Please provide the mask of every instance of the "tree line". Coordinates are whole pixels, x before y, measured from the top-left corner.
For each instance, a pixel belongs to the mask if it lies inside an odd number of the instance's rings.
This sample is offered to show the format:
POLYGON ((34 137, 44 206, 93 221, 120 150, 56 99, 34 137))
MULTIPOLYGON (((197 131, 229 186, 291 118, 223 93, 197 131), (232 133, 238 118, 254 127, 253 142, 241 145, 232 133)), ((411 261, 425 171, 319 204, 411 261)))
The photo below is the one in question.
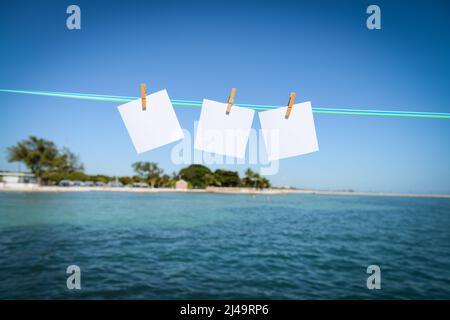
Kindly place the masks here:
POLYGON ((54 142, 32 136, 7 149, 7 157, 9 162, 21 162, 36 176, 41 184, 50 185, 56 184, 63 180, 101 182, 106 183, 119 180, 124 185, 136 183, 145 183, 154 188, 162 187, 173 188, 179 179, 186 180, 191 188, 205 188, 209 186, 226 187, 245 187, 262 189, 271 187, 270 181, 250 169, 246 170, 243 179, 239 176, 238 172, 220 169, 213 171, 204 165, 193 164, 169 175, 155 162, 138 162, 131 164, 135 175, 118 177, 105 175, 89 175, 84 172, 84 167, 77 156, 67 148, 59 149, 54 142))

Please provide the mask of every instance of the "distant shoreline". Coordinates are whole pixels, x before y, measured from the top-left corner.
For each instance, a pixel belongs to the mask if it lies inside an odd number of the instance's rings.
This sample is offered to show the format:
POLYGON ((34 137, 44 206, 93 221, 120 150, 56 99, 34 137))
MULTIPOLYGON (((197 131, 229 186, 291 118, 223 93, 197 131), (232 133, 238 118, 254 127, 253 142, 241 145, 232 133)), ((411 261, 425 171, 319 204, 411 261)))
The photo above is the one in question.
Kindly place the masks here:
POLYGON ((0 192, 19 192, 42 193, 56 193, 79 192, 118 192, 141 193, 208 193, 231 194, 267 195, 298 194, 324 195, 341 196, 373 196, 396 197, 432 198, 450 198, 450 194, 411 194, 393 193, 371 192, 334 191, 329 190, 297 189, 284 189, 280 188, 268 189, 234 188, 209 187, 206 189, 191 189, 183 190, 171 188, 141 188, 119 187, 84 187, 38 186, 10 187, 0 186, 0 192))

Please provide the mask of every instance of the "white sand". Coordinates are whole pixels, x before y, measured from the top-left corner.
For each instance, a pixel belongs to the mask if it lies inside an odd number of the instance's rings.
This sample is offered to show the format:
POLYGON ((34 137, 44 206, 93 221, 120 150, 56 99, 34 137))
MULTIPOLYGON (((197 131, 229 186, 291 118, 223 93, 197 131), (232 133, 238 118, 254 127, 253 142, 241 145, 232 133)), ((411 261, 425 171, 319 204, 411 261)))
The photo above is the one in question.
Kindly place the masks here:
POLYGON ((20 185, 8 186, 4 184, 0 184, 0 192, 85 192, 123 192, 146 193, 169 192, 188 192, 205 193, 238 194, 256 194, 265 195, 288 194, 296 193, 301 194, 331 195, 342 196, 379 196, 402 197, 450 198, 450 195, 446 194, 410 194, 388 193, 362 192, 338 191, 317 190, 305 189, 265 189, 261 190, 248 188, 232 188, 210 187, 206 189, 199 189, 179 190, 171 188, 141 188, 119 187, 82 187, 78 186, 74 187, 48 186, 28 185, 18 186, 20 185))

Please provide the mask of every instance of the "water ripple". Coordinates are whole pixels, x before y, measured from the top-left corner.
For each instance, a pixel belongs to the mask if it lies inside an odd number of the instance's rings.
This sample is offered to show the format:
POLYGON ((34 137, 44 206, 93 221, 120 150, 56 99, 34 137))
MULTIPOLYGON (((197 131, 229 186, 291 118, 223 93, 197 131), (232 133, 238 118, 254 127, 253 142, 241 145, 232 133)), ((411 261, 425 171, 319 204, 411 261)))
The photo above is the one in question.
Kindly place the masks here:
POLYGON ((299 299, 359 298, 364 299, 450 299, 450 201, 445 199, 429 199, 290 195, 263 197, 198 194, 126 194, 100 193, 36 194, 0 193, 0 299, 20 298, 101 299, 299 299), (82 291, 71 291, 66 288, 66 267, 71 264, 80 265, 82 273, 82 291), (382 267, 382 290, 367 290, 366 285, 366 267, 376 263, 382 267))

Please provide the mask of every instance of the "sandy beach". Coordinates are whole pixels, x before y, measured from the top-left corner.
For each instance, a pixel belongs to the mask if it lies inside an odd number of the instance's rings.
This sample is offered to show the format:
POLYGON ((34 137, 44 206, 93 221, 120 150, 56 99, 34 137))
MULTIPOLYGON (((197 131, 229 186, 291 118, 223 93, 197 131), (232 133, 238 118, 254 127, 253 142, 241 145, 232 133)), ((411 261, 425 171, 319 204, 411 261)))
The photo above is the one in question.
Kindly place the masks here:
POLYGON ((143 188, 121 187, 90 187, 74 186, 70 187, 54 186, 40 186, 36 185, 12 186, 7 186, 0 183, 0 192, 48 192, 53 193, 76 192, 121 192, 144 193, 176 192, 183 193, 187 192, 196 193, 209 193, 232 194, 270 195, 295 194, 329 195, 340 196, 372 196, 395 197, 409 197, 432 198, 450 198, 449 194, 418 194, 396 193, 361 192, 345 191, 322 190, 306 189, 285 189, 281 188, 261 189, 244 188, 220 187, 209 187, 205 189, 185 189, 163 188, 143 188))

